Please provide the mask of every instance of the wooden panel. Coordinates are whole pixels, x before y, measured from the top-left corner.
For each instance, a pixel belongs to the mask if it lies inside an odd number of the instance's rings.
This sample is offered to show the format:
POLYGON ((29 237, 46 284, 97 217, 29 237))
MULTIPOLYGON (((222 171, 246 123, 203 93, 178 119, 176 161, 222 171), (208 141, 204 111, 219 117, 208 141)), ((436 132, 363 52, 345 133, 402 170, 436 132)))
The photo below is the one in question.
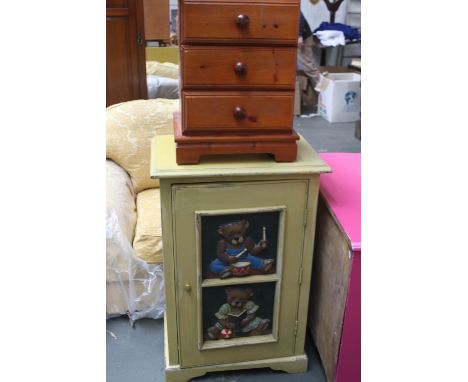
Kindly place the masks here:
POLYGON ((182 92, 183 131, 187 133, 205 131, 217 132, 228 131, 249 131, 253 132, 257 130, 286 131, 292 131, 294 92, 182 92), (236 119, 234 114, 236 108, 241 108, 244 114, 244 119, 236 119))
POLYGON ((262 42, 272 44, 284 44, 297 45, 298 23, 299 25, 298 1, 291 1, 286 4, 269 4, 259 3, 251 4, 247 2, 231 3, 213 3, 205 1, 183 3, 183 12, 181 12, 181 43, 198 42, 255 43, 262 42), (246 15, 249 19, 248 27, 243 28, 238 27, 236 20, 239 15, 246 15))
POLYGON ((143 35, 143 27, 142 0, 128 0, 128 8, 124 7, 127 2, 121 1, 116 1, 110 2, 111 7, 106 9, 106 106, 125 101, 136 99, 147 98, 145 55, 143 40, 138 44, 138 35, 143 35))
POLYGON ((110 8, 106 10, 106 17, 110 18, 111 17, 127 17, 129 16, 129 12, 128 8, 110 8))
POLYGON ((106 69, 107 99, 106 106, 111 105, 126 100, 134 98, 134 90, 129 80, 132 70, 132 65, 128 50, 129 42, 129 22, 128 18, 122 17, 107 17, 106 28, 106 65, 106 69))
POLYGON ((304 211, 307 204, 307 181, 272 182, 231 183, 185 186, 174 186, 173 191, 173 216, 175 216, 175 254, 178 276, 176 282, 176 295, 179 317, 191 317, 179 322, 179 331, 181 362, 182 367, 202 366, 229 362, 239 362, 294 355, 295 336, 294 332, 299 294, 298 272, 300 268, 304 237, 304 211), (196 234, 194 215, 195 211, 206 210, 212 211, 224 209, 235 210, 269 208, 286 205, 286 225, 284 247, 285 258, 282 267, 281 283, 276 300, 279 305, 279 317, 276 321, 278 326, 278 337, 276 342, 252 344, 252 337, 245 337, 245 343, 251 345, 227 347, 221 350, 199 350, 198 335, 201 325, 199 311, 199 302, 201 298, 197 275, 196 234), (185 283, 193 286, 192 291, 188 293, 184 287, 185 283), (274 187, 275 192, 269 192, 274 187), (246 199, 243 195, 250 195, 246 199))
POLYGON ((186 47, 181 50, 181 60, 183 67, 183 87, 236 87, 247 88, 251 87, 262 88, 280 88, 293 89, 294 85, 296 69, 296 48, 265 48, 243 47, 224 47, 210 48, 186 47))
POLYGON ((169 0, 143 0, 144 12, 144 18, 145 40, 158 40, 169 41, 170 35, 170 23, 169 0))
POLYGON ((346 300, 349 284, 349 278, 352 262, 350 255, 350 248, 343 234, 320 196, 317 217, 317 225, 316 240, 314 252, 313 273, 311 292, 309 319, 310 329, 321 358, 327 377, 327 381, 335 381, 338 358, 346 300))
POLYGON ((109 8, 128 8, 129 6, 129 1, 127 0, 106 0, 106 7, 107 11, 109 8))

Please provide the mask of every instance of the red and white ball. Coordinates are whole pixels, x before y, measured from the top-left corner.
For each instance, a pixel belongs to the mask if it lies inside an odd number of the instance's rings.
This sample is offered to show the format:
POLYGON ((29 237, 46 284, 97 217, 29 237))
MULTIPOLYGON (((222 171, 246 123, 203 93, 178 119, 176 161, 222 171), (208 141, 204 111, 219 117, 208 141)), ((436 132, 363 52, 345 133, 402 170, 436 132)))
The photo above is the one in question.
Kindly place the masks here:
POLYGON ((221 334, 222 338, 226 339, 231 338, 233 334, 232 330, 228 329, 229 328, 225 328, 221 330, 221 334))

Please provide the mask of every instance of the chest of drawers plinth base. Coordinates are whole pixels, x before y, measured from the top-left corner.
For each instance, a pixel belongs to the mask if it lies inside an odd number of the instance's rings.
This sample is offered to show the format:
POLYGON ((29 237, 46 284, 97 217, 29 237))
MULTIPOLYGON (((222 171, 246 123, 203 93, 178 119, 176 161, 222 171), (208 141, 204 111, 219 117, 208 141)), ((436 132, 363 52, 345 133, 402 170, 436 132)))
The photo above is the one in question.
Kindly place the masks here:
POLYGON ((245 134, 233 135, 218 135, 214 134, 210 135, 205 134, 201 136, 189 136, 182 133, 180 117, 180 113, 174 113, 174 134, 176 145, 176 160, 178 164, 197 164, 202 156, 207 155, 232 154, 258 154, 260 153, 273 155, 277 162, 291 162, 296 160, 297 150, 297 146, 296 141, 299 140, 299 136, 294 130, 289 133, 280 134, 250 135, 245 134))

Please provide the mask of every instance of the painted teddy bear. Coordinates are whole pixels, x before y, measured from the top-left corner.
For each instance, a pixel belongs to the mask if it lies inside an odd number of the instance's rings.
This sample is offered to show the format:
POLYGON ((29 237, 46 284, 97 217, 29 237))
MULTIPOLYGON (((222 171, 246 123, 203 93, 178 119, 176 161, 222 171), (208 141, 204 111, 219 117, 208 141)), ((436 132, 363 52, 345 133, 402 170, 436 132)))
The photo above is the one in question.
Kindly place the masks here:
POLYGON ((255 256, 267 248, 267 240, 262 240, 257 244, 249 237, 245 235, 250 223, 246 220, 242 220, 225 224, 219 226, 217 231, 223 238, 217 243, 217 258, 211 262, 209 267, 210 271, 217 274, 222 279, 229 277, 231 274, 231 265, 239 261, 249 261, 252 269, 258 270, 264 273, 269 271, 272 266, 273 260, 269 259, 265 259, 255 256))
POLYGON ((270 324, 270 320, 257 317, 256 312, 260 307, 251 300, 254 293, 252 288, 244 287, 226 287, 225 289, 227 302, 221 306, 215 315, 218 320, 215 325, 209 328, 207 332, 210 339, 217 340, 221 337, 228 338, 238 335, 256 335, 261 334, 267 330, 270 324))

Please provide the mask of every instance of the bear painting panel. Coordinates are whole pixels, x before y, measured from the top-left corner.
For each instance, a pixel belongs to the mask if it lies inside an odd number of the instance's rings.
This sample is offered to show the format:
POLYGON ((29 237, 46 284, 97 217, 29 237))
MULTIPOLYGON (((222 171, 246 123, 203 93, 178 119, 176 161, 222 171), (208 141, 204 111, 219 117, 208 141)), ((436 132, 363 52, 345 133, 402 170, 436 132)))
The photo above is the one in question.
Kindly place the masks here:
POLYGON ((270 211, 257 213, 203 216, 201 221, 202 229, 202 265, 204 278, 226 278, 234 276, 240 276, 275 273, 278 256, 278 243, 280 211, 270 211))
POLYGON ((275 283, 265 283, 263 284, 240 285, 225 287, 218 287, 204 288, 203 293, 204 335, 205 340, 210 340, 227 339, 250 336, 263 335, 271 333, 274 305, 275 283))

